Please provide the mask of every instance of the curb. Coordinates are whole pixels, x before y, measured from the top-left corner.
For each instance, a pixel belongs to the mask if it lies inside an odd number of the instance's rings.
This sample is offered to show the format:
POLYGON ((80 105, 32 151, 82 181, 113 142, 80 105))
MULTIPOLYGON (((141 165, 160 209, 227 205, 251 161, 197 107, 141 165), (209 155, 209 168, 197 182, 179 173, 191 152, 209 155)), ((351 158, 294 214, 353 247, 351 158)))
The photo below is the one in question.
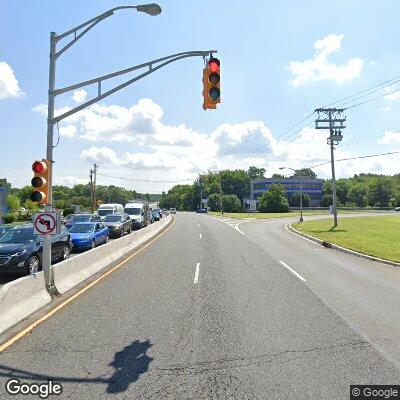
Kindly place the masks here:
POLYGON ((340 246, 311 236, 299 231, 292 226, 293 222, 287 225, 289 230, 293 233, 308 239, 324 247, 328 248, 345 253, 350 254, 355 256, 373 261, 382 263, 393 266, 400 269, 400 264, 392 261, 372 256, 352 250, 340 246))

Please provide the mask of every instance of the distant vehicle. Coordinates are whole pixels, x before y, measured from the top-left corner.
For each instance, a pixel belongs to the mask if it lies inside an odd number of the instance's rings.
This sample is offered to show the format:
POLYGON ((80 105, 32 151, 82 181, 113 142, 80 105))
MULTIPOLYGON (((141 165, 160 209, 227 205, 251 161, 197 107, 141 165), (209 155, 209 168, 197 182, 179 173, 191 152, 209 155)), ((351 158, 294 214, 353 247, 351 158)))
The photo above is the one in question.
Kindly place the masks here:
MULTIPOLYGON (((34 234, 32 224, 27 224, 14 227, 0 237, 0 272, 6 274, 15 274, 22 275, 33 274, 41 270, 42 250, 43 241, 42 237, 34 234)), ((51 236, 52 244, 52 261, 69 259, 72 247, 71 236, 65 228, 62 228, 62 232, 58 235, 51 236)))
POLYGON ((117 237, 122 237, 123 235, 131 233, 132 229, 132 221, 129 216, 130 215, 124 214, 111 214, 106 216, 104 220, 104 224, 109 230, 109 236, 112 237, 112 236, 117 237))
POLYGON ((154 223, 154 218, 152 212, 152 210, 148 210, 147 215, 148 222, 151 224, 154 223))
POLYGON ((137 203, 129 203, 125 205, 124 212, 129 215, 132 221, 132 226, 134 229, 138 229, 142 228, 147 225, 147 215, 148 209, 146 204, 145 203, 141 203, 135 202, 137 203))
POLYGON ((160 219, 160 214, 157 209, 155 209, 151 211, 152 216, 154 221, 159 221, 160 219))
POLYGON ((153 211, 157 211, 159 214, 159 218, 162 218, 162 210, 160 208, 156 208, 154 209, 153 210, 153 211))
POLYGON ((69 230, 74 224, 82 222, 100 222, 101 220, 100 216, 95 214, 73 214, 65 224, 66 228, 69 230))
POLYGON ((105 216, 111 214, 119 213, 123 213, 124 211, 124 207, 120 204, 115 203, 112 203, 108 204, 101 204, 98 209, 97 212, 100 217, 104 220, 105 216))
POLYGON ((98 245, 108 242, 109 236, 109 229, 101 222, 80 222, 73 225, 69 230, 74 250, 85 250, 94 248, 98 245))
POLYGON ((400 207, 396 207, 395 210, 396 211, 400 211, 400 207))
POLYGON ((207 208, 198 208, 196 211, 196 213, 203 213, 207 214, 208 212, 207 208))
POLYGON ((176 209, 174 208, 170 208, 170 214, 176 214, 176 209))

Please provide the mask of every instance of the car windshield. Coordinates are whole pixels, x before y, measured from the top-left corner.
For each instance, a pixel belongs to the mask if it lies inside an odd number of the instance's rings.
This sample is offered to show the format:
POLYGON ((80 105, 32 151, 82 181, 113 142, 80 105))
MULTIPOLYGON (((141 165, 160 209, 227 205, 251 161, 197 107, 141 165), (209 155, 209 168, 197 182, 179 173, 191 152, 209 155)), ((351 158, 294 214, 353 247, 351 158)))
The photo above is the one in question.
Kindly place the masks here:
POLYGON ((98 212, 99 216, 102 216, 103 217, 110 214, 113 214, 114 210, 110 209, 99 209, 98 212))
POLYGON ((107 222, 121 222, 122 220, 122 216, 114 215, 107 215, 104 221, 107 222))
POLYGON ((69 221, 70 223, 83 222, 87 222, 91 220, 92 216, 90 215, 74 215, 76 216, 72 216, 69 221))
POLYGON ((156 210, 152 210, 152 214, 157 215, 160 213, 156 210))
POLYGON ((140 215, 141 213, 141 208, 130 208, 130 207, 125 209, 125 212, 130 215, 140 215))
POLYGON ((74 233, 90 233, 94 231, 94 224, 87 224, 79 223, 81 224, 76 224, 72 226, 69 230, 69 232, 74 233))
POLYGON ((15 228, 10 230, 2 236, 0 238, 0 243, 25 243, 32 242, 38 239, 38 236, 33 234, 33 228, 31 229, 24 228, 22 229, 15 228))

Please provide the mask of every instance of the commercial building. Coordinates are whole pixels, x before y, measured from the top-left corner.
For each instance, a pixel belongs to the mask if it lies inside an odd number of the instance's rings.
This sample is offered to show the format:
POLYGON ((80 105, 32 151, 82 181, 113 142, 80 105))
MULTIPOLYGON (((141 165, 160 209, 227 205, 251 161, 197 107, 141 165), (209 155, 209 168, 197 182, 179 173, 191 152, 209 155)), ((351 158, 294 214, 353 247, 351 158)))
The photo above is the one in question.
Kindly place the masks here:
POLYGON ((258 199, 262 194, 268 190, 271 185, 276 184, 281 184, 285 189, 286 195, 289 201, 293 194, 302 192, 306 195, 310 196, 311 200, 311 206, 316 207, 320 206, 322 195, 322 190, 324 181, 321 179, 315 179, 308 177, 292 177, 290 178, 267 178, 255 180, 252 180, 250 186, 250 197, 244 200, 245 208, 251 210, 258 201, 258 199))

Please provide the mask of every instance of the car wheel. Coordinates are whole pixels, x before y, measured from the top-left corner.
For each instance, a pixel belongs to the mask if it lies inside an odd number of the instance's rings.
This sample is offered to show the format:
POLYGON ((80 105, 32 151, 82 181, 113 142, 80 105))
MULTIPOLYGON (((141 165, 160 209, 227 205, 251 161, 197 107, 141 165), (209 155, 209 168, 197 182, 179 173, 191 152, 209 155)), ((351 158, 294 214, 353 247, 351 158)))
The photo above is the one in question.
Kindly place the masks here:
POLYGON ((65 245, 63 249, 61 260, 64 261, 62 260, 67 260, 70 256, 71 252, 71 248, 67 245, 65 245))
POLYGON ((93 239, 91 243, 91 249, 94 249, 96 246, 95 240, 93 239))
POLYGON ((38 272, 40 268, 40 260, 38 256, 34 255, 28 259, 28 266, 27 271, 30 275, 34 274, 38 272))
POLYGON ((109 236, 106 236, 104 242, 104 243, 108 243, 109 239, 109 236))

